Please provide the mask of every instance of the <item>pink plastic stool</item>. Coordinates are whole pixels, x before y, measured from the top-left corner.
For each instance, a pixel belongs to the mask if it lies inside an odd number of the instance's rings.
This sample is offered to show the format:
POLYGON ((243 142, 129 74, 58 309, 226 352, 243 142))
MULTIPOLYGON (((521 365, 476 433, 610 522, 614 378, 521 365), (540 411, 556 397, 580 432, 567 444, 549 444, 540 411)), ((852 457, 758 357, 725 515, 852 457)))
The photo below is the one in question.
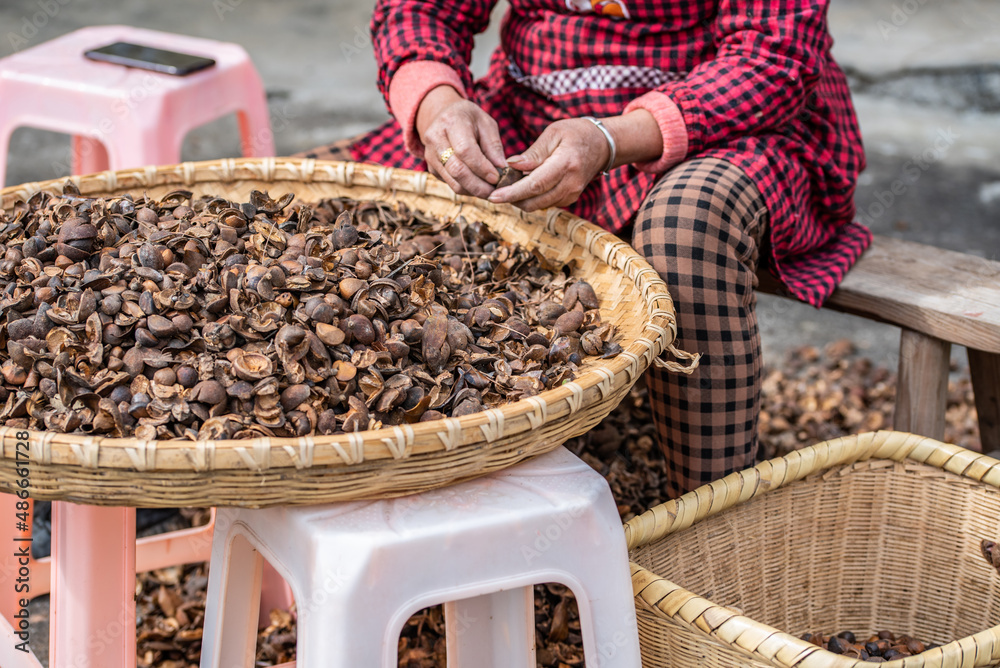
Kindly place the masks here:
MULTIPOLYGON (((110 665, 135 666, 135 573, 182 564, 209 560, 215 518, 203 526, 135 540, 135 509, 98 507, 56 502, 53 506, 52 525, 52 557, 20 563, 13 549, 0 555, 0 637, 13 632, 10 624, 19 608, 18 598, 31 599, 51 592, 50 619, 50 665, 95 666, 110 665), (29 591, 17 594, 15 586, 21 564, 27 566, 29 591)), ((0 650, 0 666, 7 668, 33 668, 39 665, 33 655, 16 652, 6 659, 0 650)), ((17 497, 0 493, 0 512, 11 518, 15 517, 17 497)), ((280 590, 271 590, 272 603, 291 599, 280 590)))
MULTIPOLYGON (((73 174, 179 162, 183 138, 191 129, 234 112, 238 114, 244 156, 269 156, 275 153, 264 88, 245 50, 237 45, 122 26, 104 26, 83 29, 0 60, 0 186, 4 183, 9 138, 16 127, 27 126, 74 134, 73 174), (175 77, 86 60, 83 51, 118 41, 127 41, 214 58, 216 66, 185 77, 175 77)), ((98 507, 54 502, 52 559, 30 560, 31 597, 51 592, 50 665, 76 667, 135 666, 135 572, 206 560, 210 553, 213 525, 135 541, 135 509, 98 507)), ((0 551, 0 637, 7 635, 18 601, 13 586, 20 564, 7 550, 0 551)), ((0 667, 39 666, 34 657, 16 651, 9 657, 0 649, 0 667)), ((290 596, 276 577, 271 577, 270 604, 281 607, 290 603, 290 596)), ((0 493, 0 512, 14 518, 16 497, 0 493)), ((0 524, 0 540, 9 545, 12 529, 0 524)))
POLYGON ((353 502, 313 507, 219 510, 213 547, 200 668, 244 668, 252 665, 262 564, 264 558, 290 583, 296 596, 298 620, 297 665, 301 668, 395 668, 399 634, 410 615, 426 606, 445 602, 448 668, 523 668, 535 666, 533 583, 561 582, 575 591, 580 612, 587 665, 605 668, 640 668, 640 657, 635 612, 625 541, 617 508, 605 479, 563 447, 501 472, 455 486, 391 500, 353 502))
MULTIPOLYGON (((52 592, 50 610, 50 666, 136 666, 135 625, 135 574, 177 565, 209 561, 217 512, 213 509, 210 521, 203 526, 135 539, 135 508, 109 508, 54 502, 52 518, 52 557, 27 560, 30 590, 20 594, 15 590, 20 566, 15 550, 0 551, 0 640, 14 633, 11 623, 19 608, 19 598, 31 599, 52 592), (60 566, 53 570, 53 560, 60 566)), ((290 587, 269 567, 264 574, 264 599, 269 607, 288 609, 293 601, 290 587)), ((41 668, 35 657, 3 647, 0 651, 0 665, 4 668, 41 668)), ((18 497, 0 493, 0 514, 14 519, 18 497)), ((5 543, 19 546, 28 544, 15 540, 31 532, 17 532, 5 543)), ((268 610, 261 609, 261 624, 266 623, 268 610)))
POLYGON ((74 138, 73 174, 179 162, 183 138, 191 129, 235 112, 238 116, 244 156, 272 156, 275 150, 263 85, 245 50, 239 45, 122 26, 101 26, 82 29, 0 60, 0 187, 4 182, 10 136, 16 127, 27 126, 72 134, 74 138), (84 51, 119 41, 132 42, 209 57, 217 61, 215 66, 187 76, 179 77, 91 61, 83 56, 84 51))

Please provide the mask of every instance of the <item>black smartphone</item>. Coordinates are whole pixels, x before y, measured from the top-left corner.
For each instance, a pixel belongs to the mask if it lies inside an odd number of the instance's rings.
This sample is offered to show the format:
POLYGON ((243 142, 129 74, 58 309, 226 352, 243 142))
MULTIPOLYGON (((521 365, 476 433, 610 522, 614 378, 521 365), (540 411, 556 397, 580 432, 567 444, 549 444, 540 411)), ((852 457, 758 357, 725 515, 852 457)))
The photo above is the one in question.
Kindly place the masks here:
POLYGON ((90 59, 177 76, 184 76, 215 65, 215 61, 209 58, 195 55, 170 51, 148 46, 122 42, 117 42, 106 46, 86 51, 84 55, 90 59))

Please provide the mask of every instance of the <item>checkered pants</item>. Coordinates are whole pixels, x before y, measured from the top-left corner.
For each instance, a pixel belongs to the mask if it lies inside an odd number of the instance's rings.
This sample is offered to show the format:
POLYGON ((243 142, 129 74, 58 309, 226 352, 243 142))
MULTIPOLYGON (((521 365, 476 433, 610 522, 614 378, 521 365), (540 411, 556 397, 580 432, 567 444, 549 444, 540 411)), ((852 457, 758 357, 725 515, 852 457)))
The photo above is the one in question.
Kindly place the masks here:
MULTIPOLYGON (((703 353, 699 367, 690 377, 650 367, 646 379, 660 446, 668 462, 667 493, 672 497, 755 463, 762 369, 759 334, 755 312, 756 270, 767 217, 764 199, 747 176, 734 165, 713 157, 684 162, 665 174, 637 214, 633 230, 633 246, 655 268, 667 284, 673 297, 678 321, 678 338, 675 345, 682 350, 703 353)), ((306 158, 350 160, 351 138, 304 153, 306 158)))
POLYGON ((667 492, 673 497, 727 474, 753 465, 756 452, 762 369, 759 334, 755 311, 756 270, 767 217, 764 199, 747 176, 740 169, 722 160, 711 158, 684 162, 665 174, 637 214, 633 232, 633 246, 654 267, 667 284, 674 301, 678 325, 677 348, 702 354, 700 366, 690 377, 651 367, 646 376, 653 415, 661 447, 668 462, 667 492))

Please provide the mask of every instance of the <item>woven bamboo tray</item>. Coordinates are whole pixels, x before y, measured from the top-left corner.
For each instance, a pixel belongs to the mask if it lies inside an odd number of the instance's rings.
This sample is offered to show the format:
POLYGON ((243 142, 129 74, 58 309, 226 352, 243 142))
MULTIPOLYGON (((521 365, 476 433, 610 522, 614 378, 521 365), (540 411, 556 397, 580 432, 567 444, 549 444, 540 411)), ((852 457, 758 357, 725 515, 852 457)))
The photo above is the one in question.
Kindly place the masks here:
POLYGON ((807 632, 835 633, 849 629, 861 637, 886 629, 944 645, 916 656, 879 664, 890 668, 995 666, 1000 662, 1000 575, 980 555, 980 539, 997 539, 1000 514, 1000 461, 927 438, 895 432, 877 432, 820 443, 727 477, 650 510, 625 524, 638 612, 643 664, 659 668, 728 667, 862 668, 874 664, 834 654, 795 637, 807 632))
MULTIPOLYGON (((589 223, 556 209, 528 215, 513 207, 455 195, 448 186, 424 173, 351 163, 269 158, 215 161, 119 171, 71 178, 85 196, 146 192, 155 198, 179 187, 247 202, 252 189, 269 190, 274 197, 292 191, 301 201, 338 196, 399 201, 439 216, 482 220, 500 237, 537 249, 548 258, 575 265, 574 274, 588 279, 599 296, 603 321, 618 324, 623 353, 610 360, 589 360, 576 380, 525 400, 469 416, 345 435, 241 441, 148 441, 30 432, 30 493, 33 498, 79 501, 98 505, 263 507, 394 496, 418 492, 482 475, 550 450, 591 428, 619 403, 642 372, 666 350, 687 361, 687 365, 656 360, 674 370, 690 372, 698 359, 672 348, 676 332, 672 299, 655 271, 624 242, 589 223)), ((0 490, 15 491, 16 431, 1 427, 0 490)), ((42 189, 61 193, 65 179, 8 188, 0 191, 0 206, 6 208, 42 189)))

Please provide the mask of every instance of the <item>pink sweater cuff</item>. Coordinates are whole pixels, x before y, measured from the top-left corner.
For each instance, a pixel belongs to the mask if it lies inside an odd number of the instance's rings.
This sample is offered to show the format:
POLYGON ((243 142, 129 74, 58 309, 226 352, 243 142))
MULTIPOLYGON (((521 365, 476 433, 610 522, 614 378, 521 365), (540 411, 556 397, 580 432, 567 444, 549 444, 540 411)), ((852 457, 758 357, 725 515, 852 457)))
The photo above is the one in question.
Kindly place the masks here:
POLYGON ((682 112, 668 95, 659 91, 652 91, 635 99, 625 107, 624 113, 643 108, 652 114, 661 130, 664 152, 658 160, 651 162, 636 164, 637 168, 645 172, 658 173, 663 172, 682 161, 688 150, 688 135, 682 112))
POLYGON ((422 101, 431 90, 441 85, 451 85, 462 97, 467 97, 461 78, 457 72, 447 65, 434 61, 410 61, 401 66, 390 81, 389 92, 389 105, 393 114, 402 127, 407 149, 418 158, 423 158, 424 150, 415 127, 417 112, 422 101))

